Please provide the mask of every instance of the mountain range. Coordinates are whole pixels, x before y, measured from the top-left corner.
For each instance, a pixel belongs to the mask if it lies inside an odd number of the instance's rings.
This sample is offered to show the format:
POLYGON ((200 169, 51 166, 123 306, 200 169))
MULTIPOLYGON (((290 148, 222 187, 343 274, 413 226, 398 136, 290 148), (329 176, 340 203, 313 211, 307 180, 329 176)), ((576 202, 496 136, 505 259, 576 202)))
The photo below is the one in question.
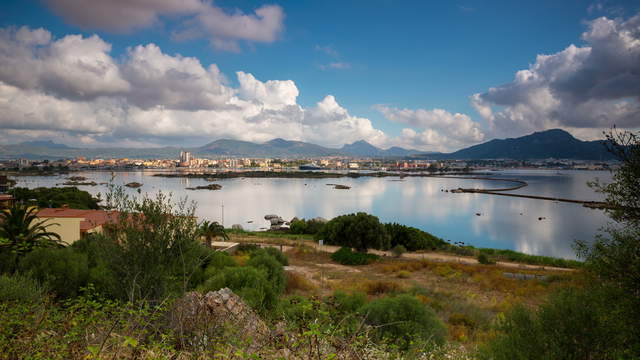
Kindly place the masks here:
POLYGON ((278 138, 262 143, 225 139, 220 139, 200 147, 190 148, 169 147, 149 148, 73 148, 47 140, 33 141, 10 145, 0 145, 0 159, 26 158, 31 159, 56 159, 83 156, 90 158, 177 158, 181 150, 191 151, 195 156, 210 157, 269 157, 292 158, 331 156, 373 157, 428 159, 456 159, 465 160, 488 159, 544 159, 549 158, 591 160, 609 160, 614 157, 607 151, 603 140, 591 141, 580 141, 564 130, 552 129, 517 138, 497 139, 449 153, 427 152, 397 147, 382 149, 374 146, 363 140, 337 148, 331 148, 309 143, 278 138))
POLYGON ((559 129, 551 129, 516 138, 494 139, 484 143, 465 148, 449 154, 418 155, 419 158, 471 160, 486 159, 512 159, 516 160, 537 159, 546 159, 550 158, 561 159, 590 160, 611 160, 615 157, 608 151, 605 145, 605 140, 584 141, 577 139, 566 131, 559 129))

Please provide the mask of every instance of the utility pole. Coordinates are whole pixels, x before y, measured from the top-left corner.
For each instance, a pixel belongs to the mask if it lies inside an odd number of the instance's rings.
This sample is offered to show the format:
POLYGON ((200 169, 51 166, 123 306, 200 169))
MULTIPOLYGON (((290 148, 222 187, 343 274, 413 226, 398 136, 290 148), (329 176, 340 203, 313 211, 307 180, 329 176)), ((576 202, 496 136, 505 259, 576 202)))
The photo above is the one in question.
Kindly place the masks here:
POLYGON ((222 200, 221 205, 221 224, 224 228, 224 203, 222 200))

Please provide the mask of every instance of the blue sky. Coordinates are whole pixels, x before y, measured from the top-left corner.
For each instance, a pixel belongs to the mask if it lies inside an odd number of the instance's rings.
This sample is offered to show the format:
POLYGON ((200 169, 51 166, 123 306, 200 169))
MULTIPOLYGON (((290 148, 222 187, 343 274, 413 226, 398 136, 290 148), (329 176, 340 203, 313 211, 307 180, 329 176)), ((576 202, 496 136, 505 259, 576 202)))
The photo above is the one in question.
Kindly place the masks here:
POLYGON ((23 103, 3 110, 0 127, 6 131, 0 143, 44 137, 68 144, 142 146, 177 144, 202 144, 220 137, 259 141, 278 136, 336 147, 362 138, 382 147, 397 145, 427 150, 450 151, 497 137, 516 136, 555 127, 565 128, 581 138, 592 139, 614 124, 631 129, 639 128, 640 68, 640 4, 634 1, 382 1, 240 1, 162 0, 151 6, 140 0, 122 1, 95 0, 92 5, 79 5, 81 0, 5 1, 0 6, 0 24, 3 29, 0 63, 8 74, 0 73, 0 100, 23 103), (154 80, 138 80, 136 73, 145 69, 128 66, 134 60, 131 49, 153 43, 159 51, 147 51, 144 58, 161 54, 177 59, 196 58, 201 66, 169 65, 166 57, 154 80), (115 75, 107 82, 83 73, 78 61, 102 65, 106 55, 115 75), (51 35, 35 45, 20 40, 20 28, 32 34, 40 27, 51 35), (223 77, 188 86, 212 64, 216 65, 223 77), (82 35, 80 42, 55 53, 55 43, 73 34, 82 35), (29 63, 41 72, 18 77, 10 68, 29 63), (153 93, 165 81, 172 81, 176 89, 164 94, 153 93), (93 36, 110 49, 82 44, 93 36), (175 86, 178 71, 191 80, 175 86), (202 101, 192 101, 187 97, 206 92, 202 101), (516 72, 526 70, 530 77, 517 80, 516 72), (252 75, 240 84, 237 72, 252 75), (626 59, 612 66, 610 59, 619 59, 622 53, 626 59), (552 56, 548 61, 536 57, 542 54, 552 56), (209 94, 208 87, 223 86, 209 94), (248 31, 243 21, 252 22, 248 31), (33 111, 38 105, 47 111, 33 111), (70 110, 82 118, 67 115, 70 110))

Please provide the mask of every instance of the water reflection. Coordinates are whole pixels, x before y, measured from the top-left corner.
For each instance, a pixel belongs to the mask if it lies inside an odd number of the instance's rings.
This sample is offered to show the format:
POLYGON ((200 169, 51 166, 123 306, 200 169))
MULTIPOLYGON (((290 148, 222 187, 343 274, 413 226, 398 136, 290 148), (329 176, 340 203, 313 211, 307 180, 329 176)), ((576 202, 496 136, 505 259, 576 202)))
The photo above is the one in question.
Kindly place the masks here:
MULTIPOLYGON (((174 193, 174 201, 186 197, 197 202, 197 217, 220 222, 224 219, 225 225, 239 224, 248 229, 255 230, 269 226, 263 217, 267 214, 277 214, 288 220, 296 216, 307 218, 319 217, 330 218, 347 213, 363 211, 377 215, 382 221, 401 223, 421 228, 445 239, 460 241, 480 247, 509 248, 528 253, 573 258, 572 244, 576 239, 590 240, 608 220, 601 211, 588 209, 576 204, 468 193, 456 194, 443 191, 459 187, 472 188, 488 188, 501 187, 510 183, 475 179, 437 178, 414 178, 266 179, 245 178, 221 180, 222 191, 189 191, 184 188, 209 184, 205 179, 163 178, 150 176, 154 172, 117 172, 113 182, 120 184, 136 181, 144 184, 141 195, 133 189, 125 189, 132 196, 141 196, 161 191, 174 193), (326 183, 337 183, 351 186, 350 190, 335 189, 326 183)), ((513 171, 496 173, 496 177, 524 179, 530 185, 515 192, 519 193, 570 198, 585 200, 600 200, 600 196, 586 186, 586 182, 597 177, 606 181, 611 178, 607 172, 573 172, 513 171)), ((53 186, 64 181, 64 177, 23 177, 18 179, 18 186, 53 186)), ((110 181, 110 172, 87 172, 79 174, 99 183, 110 181)), ((107 191, 104 186, 83 186, 79 187, 94 194, 107 191)))

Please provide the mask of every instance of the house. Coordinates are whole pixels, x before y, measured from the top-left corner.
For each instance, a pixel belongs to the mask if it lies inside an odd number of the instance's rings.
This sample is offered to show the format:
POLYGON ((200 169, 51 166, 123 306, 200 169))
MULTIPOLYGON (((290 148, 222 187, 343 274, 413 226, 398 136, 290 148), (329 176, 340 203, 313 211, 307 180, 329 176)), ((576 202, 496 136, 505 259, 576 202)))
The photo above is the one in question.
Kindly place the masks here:
POLYGON ((0 209, 10 208, 13 204, 15 200, 12 195, 6 194, 0 194, 0 209))
POLYGON ((69 245, 80 239, 86 235, 92 233, 102 233, 104 224, 118 222, 118 214, 116 211, 71 209, 62 207, 64 208, 49 208, 41 209, 37 214, 38 218, 45 219, 49 219, 46 224, 51 224, 46 230, 57 233, 65 244, 69 245))

